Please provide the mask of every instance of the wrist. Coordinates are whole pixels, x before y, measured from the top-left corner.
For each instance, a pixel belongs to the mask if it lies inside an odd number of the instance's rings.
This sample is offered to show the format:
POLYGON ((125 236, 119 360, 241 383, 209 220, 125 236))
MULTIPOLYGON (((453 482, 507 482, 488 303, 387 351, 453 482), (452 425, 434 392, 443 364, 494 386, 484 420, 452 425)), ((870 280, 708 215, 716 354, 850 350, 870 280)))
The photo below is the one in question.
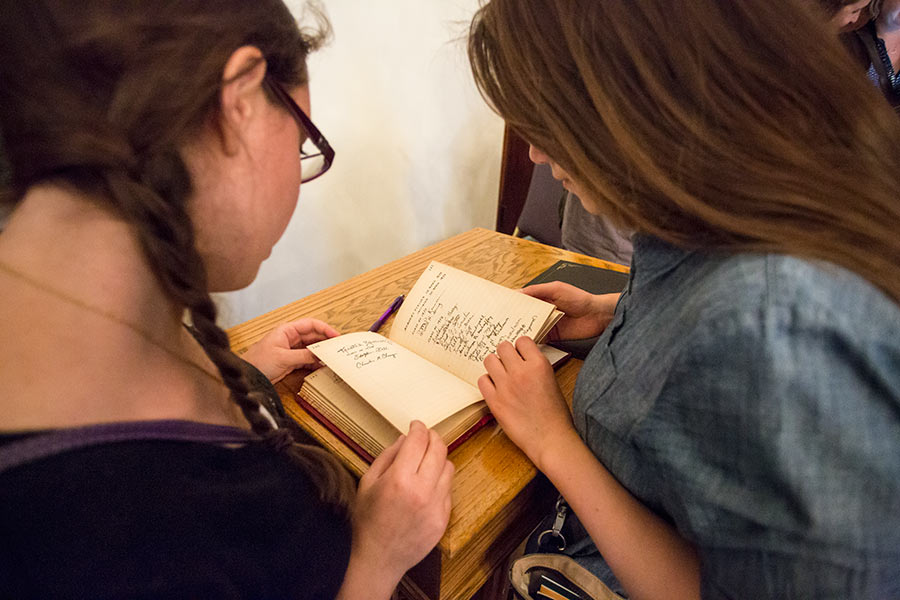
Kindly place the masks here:
POLYGON ((559 457, 570 456, 572 451, 584 445, 573 424, 569 423, 565 427, 561 427, 554 433, 550 433, 543 437, 539 450, 530 457, 535 466, 543 473, 552 479, 551 474, 559 464, 566 462, 559 457))
POLYGON ((620 293, 608 293, 594 296, 593 301, 593 307, 595 314, 607 316, 614 314, 616 305, 621 295, 620 293))
POLYGON ((371 556, 354 545, 352 548, 347 570, 341 587, 336 600, 389 600, 397 586, 402 575, 396 575, 391 570, 384 568, 378 563, 377 556, 371 556))
POLYGON ((259 354, 258 344, 256 344, 248 348, 246 352, 240 356, 241 359, 255 368, 266 377, 271 380, 271 375, 266 368, 269 367, 259 354))

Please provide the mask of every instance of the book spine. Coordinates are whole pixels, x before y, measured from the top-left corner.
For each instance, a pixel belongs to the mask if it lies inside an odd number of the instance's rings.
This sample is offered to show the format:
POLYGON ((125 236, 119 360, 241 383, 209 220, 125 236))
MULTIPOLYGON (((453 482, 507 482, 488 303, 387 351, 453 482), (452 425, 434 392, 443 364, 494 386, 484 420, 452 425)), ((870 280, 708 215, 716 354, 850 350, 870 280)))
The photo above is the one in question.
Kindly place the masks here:
POLYGON ((494 420, 493 415, 489 413, 483 417, 459 437, 448 445, 448 454, 454 450, 464 442, 474 435, 479 430, 494 420))

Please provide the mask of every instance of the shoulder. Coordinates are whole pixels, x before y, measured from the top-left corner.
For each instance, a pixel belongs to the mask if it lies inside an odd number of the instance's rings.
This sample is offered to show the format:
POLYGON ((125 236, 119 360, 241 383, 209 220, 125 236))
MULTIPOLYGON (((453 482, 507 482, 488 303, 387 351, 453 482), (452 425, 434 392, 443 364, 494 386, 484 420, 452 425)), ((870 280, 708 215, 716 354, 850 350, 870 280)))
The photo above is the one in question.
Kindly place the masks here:
POLYGON ((648 322, 655 318, 672 322, 671 317, 677 316, 677 334, 702 334, 707 330, 739 322, 751 324, 787 312, 797 319, 818 320, 843 315, 835 324, 856 330, 859 324, 869 333, 877 333, 870 325, 875 316, 887 325, 887 334, 896 333, 900 323, 900 306, 863 278, 848 270, 823 261, 807 260, 782 254, 714 251, 685 251, 648 236, 637 236, 631 288, 633 298, 627 299, 631 312, 647 316, 648 322))
MULTIPOLYGON (((900 389, 900 307, 866 281, 845 269, 779 255, 670 252, 643 259, 633 278, 642 278, 624 295, 614 319, 584 364, 576 396, 576 416, 590 412, 595 420, 627 431, 661 399, 659 410, 709 413, 756 410, 760 414, 759 403, 780 403, 793 384, 809 390, 802 402, 825 403, 835 401, 839 389, 850 394, 840 404, 850 406, 876 392, 885 404, 896 404, 900 389), (759 402, 741 401, 746 393, 761 397, 759 402)), ((579 420, 582 432, 588 428, 579 420)))
POLYGON ((838 572, 851 579, 884 578, 884 565, 896 560, 900 542, 900 308, 862 278, 838 267, 776 255, 738 255, 686 266, 696 290, 686 295, 693 321, 685 331, 653 410, 641 425, 638 443, 671 487, 667 507, 700 550, 709 577, 721 580, 774 569, 771 583, 811 590, 838 572))
MULTIPOLYGON (((777 255, 740 255, 713 260, 697 267, 691 290, 682 293, 684 322, 680 341, 671 358, 672 365, 661 397, 677 404, 687 403, 692 410, 699 404, 714 412, 743 413, 747 419, 769 422, 805 411, 809 419, 822 414, 827 422, 836 422, 845 411, 859 411, 846 430, 860 428, 860 435, 876 422, 897 423, 897 418, 888 418, 892 411, 900 410, 900 307, 878 289, 854 273, 836 266, 777 255)), ((774 430, 760 426, 762 432, 774 430)))
POLYGON ((705 267, 696 287, 705 290, 704 297, 690 295, 700 316, 686 332, 651 416, 643 426, 647 443, 664 468, 678 473, 694 501, 684 508, 708 541, 770 551, 837 555, 841 552, 897 552, 900 537, 900 416, 900 310, 892 300, 855 274, 833 266, 774 255, 725 257, 705 267), (732 525, 716 532, 705 529, 712 518, 732 525), (884 535, 881 523, 890 523, 891 535, 884 535), (769 532, 755 531, 754 526, 763 524, 769 532))
POLYGON ((846 269, 827 263, 774 254, 733 254, 695 257, 685 268, 689 273, 683 297, 690 313, 696 316, 692 323, 694 332, 699 336, 711 332, 721 333, 739 329, 742 335, 764 336, 776 333, 778 328, 794 331, 808 327, 814 328, 827 327, 833 332, 855 339, 876 339, 895 340, 900 333, 900 306, 862 277, 846 269))
POLYGON ((349 555, 350 530, 344 511, 322 503, 311 480, 284 456, 254 445, 234 449, 194 443, 148 441, 110 444, 68 453, 5 473, 0 486, 0 500, 7 509, 0 519, 7 540, 15 540, 0 552, 0 579, 6 580, 12 595, 67 597, 74 582, 94 581, 96 597, 118 590, 129 595, 265 597, 326 597, 338 590, 349 555))

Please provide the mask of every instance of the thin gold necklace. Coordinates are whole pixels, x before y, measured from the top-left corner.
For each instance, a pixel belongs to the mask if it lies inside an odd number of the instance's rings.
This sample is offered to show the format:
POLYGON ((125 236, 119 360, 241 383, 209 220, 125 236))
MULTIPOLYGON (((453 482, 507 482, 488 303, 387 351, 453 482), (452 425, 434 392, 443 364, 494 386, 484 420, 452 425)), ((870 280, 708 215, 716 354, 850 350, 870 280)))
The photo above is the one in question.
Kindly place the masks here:
POLYGON ((223 380, 218 376, 210 372, 202 366, 167 347, 144 331, 128 321, 109 311, 90 304, 78 298, 67 294, 44 283, 0 261, 0 270, 56 298, 79 307, 94 314, 126 327, 152 345, 158 348, 176 360, 198 371, 218 384, 224 385, 223 380))

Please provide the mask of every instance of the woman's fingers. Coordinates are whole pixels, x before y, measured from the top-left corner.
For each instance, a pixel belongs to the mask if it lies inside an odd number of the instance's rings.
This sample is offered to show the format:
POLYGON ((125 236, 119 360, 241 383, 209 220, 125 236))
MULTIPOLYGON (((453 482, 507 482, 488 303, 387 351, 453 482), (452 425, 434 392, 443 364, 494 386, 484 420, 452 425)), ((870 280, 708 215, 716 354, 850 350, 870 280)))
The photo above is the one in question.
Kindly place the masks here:
POLYGON ((421 421, 415 420, 411 422, 409 432, 405 441, 400 448, 394 463, 399 468, 406 472, 415 473, 417 472, 427 449, 430 435, 429 431, 421 421))
POLYGON ((496 353, 503 365, 507 370, 517 362, 521 360, 521 357, 513 344, 507 341, 502 341, 497 348, 496 353))
POLYGON ((393 463, 407 436, 401 434, 393 443, 382 451, 371 464, 369 469, 364 476, 370 476, 376 478, 385 472, 393 463))
POLYGON ((437 482, 440 477, 446 463, 447 451, 447 447, 437 432, 433 430, 429 430, 429 435, 428 446, 417 470, 418 475, 426 482, 437 482))
POLYGON ((293 322, 286 323, 280 326, 290 347, 304 346, 319 341, 340 335, 337 329, 321 320, 308 318, 304 318, 293 322))

